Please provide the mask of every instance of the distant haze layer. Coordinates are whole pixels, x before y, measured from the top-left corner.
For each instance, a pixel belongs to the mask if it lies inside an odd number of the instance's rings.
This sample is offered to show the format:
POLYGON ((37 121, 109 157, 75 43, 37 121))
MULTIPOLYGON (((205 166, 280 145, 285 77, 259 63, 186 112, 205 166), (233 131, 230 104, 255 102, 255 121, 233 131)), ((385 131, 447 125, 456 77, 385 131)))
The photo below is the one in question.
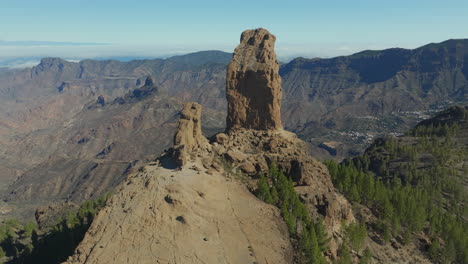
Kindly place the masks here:
MULTIPOLYGON (((0 41, 0 67, 18 68, 36 66, 42 57, 60 57, 75 61, 86 59, 115 59, 123 61, 127 61, 133 59, 140 59, 165 58, 176 55, 180 55, 203 50, 217 50, 229 52, 234 49, 235 43, 204 45, 170 45, 166 44, 156 45, 126 45, 102 43, 59 42, 37 41, 27 41, 23 42, 15 41, 0 41)), ((326 58, 349 55, 364 50, 377 50, 395 47, 407 48, 411 49, 419 46, 423 43, 394 43, 390 44, 368 43, 319 43, 301 44, 283 43, 279 40, 276 51, 281 62, 288 62, 296 57, 315 58, 315 57, 326 58)))

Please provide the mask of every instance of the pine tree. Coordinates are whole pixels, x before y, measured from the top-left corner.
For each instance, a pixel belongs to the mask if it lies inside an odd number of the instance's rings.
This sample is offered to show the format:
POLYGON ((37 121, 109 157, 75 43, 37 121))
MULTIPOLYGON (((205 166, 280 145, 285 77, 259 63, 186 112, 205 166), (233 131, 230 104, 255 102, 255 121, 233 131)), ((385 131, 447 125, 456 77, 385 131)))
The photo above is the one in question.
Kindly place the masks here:
MULTIPOLYGON (((281 214, 288 228, 291 237, 297 238, 299 242, 299 246, 303 255, 305 263, 314 263, 325 264, 326 262, 322 252, 327 248, 328 238, 324 227, 319 221, 316 226, 312 222, 309 212, 304 204, 300 199, 295 189, 294 184, 291 178, 286 176, 282 171, 278 170, 275 164, 272 164, 269 171, 269 176, 272 180, 273 184, 269 189, 270 196, 273 203, 280 207, 281 214), (296 228, 299 226, 303 228, 296 228)), ((262 187, 267 182, 261 178, 258 183, 258 194, 265 192, 259 190, 266 188, 262 187)))
POLYGON ((411 240, 411 232, 409 230, 405 230, 405 232, 403 234, 403 242, 405 245, 409 244, 409 243, 411 240))
POLYGON ((300 245, 300 249, 304 254, 306 258, 306 259, 310 259, 312 255, 311 249, 312 247, 310 232, 307 231, 303 232, 302 237, 301 236, 299 247, 300 245))
POLYGON ((18 248, 15 246, 13 246, 13 258, 15 259, 19 258, 20 254, 18 248))
POLYGON ((347 226, 345 230, 347 241, 352 248, 357 251, 359 251, 363 245, 367 235, 366 225, 363 223, 355 223, 347 226))
POLYGON ((350 191, 349 196, 352 201, 357 202, 359 203, 360 201, 360 193, 359 193, 356 185, 354 184, 353 184, 350 189, 350 191))
POLYGON ((390 229, 387 224, 384 224, 383 227, 383 238, 386 243, 388 243, 390 241, 391 235, 390 229))
POLYGON ((24 256, 28 256, 32 253, 34 248, 32 244, 28 244, 24 249, 22 252, 23 257, 24 256))
POLYGON ((316 234, 315 230, 312 226, 308 231, 310 234, 310 241, 311 246, 310 253, 310 257, 311 263, 322 263, 321 258, 322 257, 319 249, 319 245, 316 234))
POLYGON ((433 239, 431 244, 429 248, 429 254, 432 259, 437 259, 439 255, 440 251, 440 246, 439 242, 437 238, 433 239))
POLYGON ((270 193, 270 189, 267 181, 264 175, 262 174, 257 184, 257 197, 267 203, 272 203, 272 198, 270 193))
POLYGON ((275 162, 272 162, 270 165, 269 169, 269 173, 270 177, 274 180, 277 180, 278 176, 279 176, 280 172, 275 162))
POLYGON ((278 204, 279 200, 278 193, 275 186, 271 186, 270 190, 272 202, 272 204, 278 204))
POLYGON ((331 238, 329 237, 328 236, 327 232, 323 223, 322 219, 319 219, 314 225, 315 231, 319 245, 320 251, 324 252, 328 250, 328 244, 331 238))
POLYGON ((391 219, 393 215, 394 210, 392 205, 388 197, 386 197, 385 199, 384 197, 382 208, 382 218, 385 219, 391 219))
POLYGON ((372 253, 369 248, 366 248, 363 253, 363 255, 359 263, 362 264, 370 264, 372 260, 372 253))
POLYGON ((448 263, 452 263, 455 259, 457 254, 455 245, 453 241, 451 240, 449 240, 444 248, 443 252, 442 256, 443 255, 444 260, 448 262, 448 263))
POLYGON ((340 264, 352 264, 351 256, 350 253, 349 249, 345 243, 343 243, 340 248, 339 251, 339 258, 337 263, 340 264))

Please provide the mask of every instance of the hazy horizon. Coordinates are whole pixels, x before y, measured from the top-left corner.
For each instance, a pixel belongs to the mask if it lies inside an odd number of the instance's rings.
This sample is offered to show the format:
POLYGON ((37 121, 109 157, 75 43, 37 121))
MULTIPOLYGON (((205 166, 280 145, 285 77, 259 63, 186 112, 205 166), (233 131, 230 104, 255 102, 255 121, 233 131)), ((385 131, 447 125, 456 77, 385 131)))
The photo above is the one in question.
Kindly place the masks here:
POLYGON ((369 0, 347 1, 296 1, 288 4, 278 1, 239 1, 221 4, 216 1, 184 1, 161 3, 153 1, 135 1, 131 3, 121 0, 86 1, 75 2, 52 0, 39 1, 26 0, 3 3, 0 12, 0 23, 7 26, 0 34, 0 65, 18 58, 60 57, 74 60, 119 57, 153 58, 184 54, 206 50, 219 50, 231 53, 238 43, 241 32, 247 29, 264 27, 277 36, 276 52, 283 62, 299 56, 309 58, 317 57, 326 58, 352 54, 367 49, 378 50, 397 47, 412 49, 429 43, 440 42, 450 39, 468 37, 468 32, 464 27, 468 22, 468 2, 457 0, 443 2, 430 0, 421 4, 399 0, 388 2, 378 2, 369 0))

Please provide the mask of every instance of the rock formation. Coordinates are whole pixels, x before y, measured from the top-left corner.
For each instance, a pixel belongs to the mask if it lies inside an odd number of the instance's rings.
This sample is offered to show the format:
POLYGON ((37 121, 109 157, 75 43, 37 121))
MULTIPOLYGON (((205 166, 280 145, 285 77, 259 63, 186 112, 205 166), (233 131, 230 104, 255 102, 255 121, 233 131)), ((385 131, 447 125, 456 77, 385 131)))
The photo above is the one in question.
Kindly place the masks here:
POLYGON ((274 50, 274 45, 276 37, 263 28, 244 31, 241 36, 240 43, 234 52, 233 57, 227 68, 226 87, 226 94, 228 103, 227 130, 235 130, 240 128, 261 130, 278 129, 282 128, 280 109, 282 97, 281 78, 278 73, 279 69, 279 65, 274 50))
MULTIPOLYGON (((269 166, 274 162, 291 177, 297 186, 296 190, 301 196, 311 214, 316 219, 322 217, 331 235, 340 232, 343 221, 355 221, 349 202, 335 190, 325 166, 307 154, 307 145, 294 134, 281 129, 280 113, 282 92, 281 79, 278 73, 278 63, 274 50, 275 37, 266 30, 261 28, 242 32, 240 44, 236 49, 227 70, 226 92, 228 102, 227 125, 228 134, 220 133, 213 138, 213 149, 216 154, 223 157, 231 163, 233 167, 251 176, 268 173, 269 166)), ((337 248, 337 241, 331 241, 331 253, 335 256, 337 248)))
MULTIPOLYGON (((261 174, 268 175, 269 168, 273 162, 288 175, 292 178, 297 192, 308 209, 313 219, 323 218, 328 233, 334 237, 340 237, 341 229, 343 222, 353 222, 354 218, 350 203, 340 194, 336 190, 332 183, 331 178, 326 167, 307 153, 306 143, 301 140, 293 133, 283 130, 277 131, 244 130, 233 133, 215 135, 213 139, 213 153, 229 161, 234 171, 239 171, 252 177, 261 174)), ((333 238, 330 242, 331 255, 335 255, 338 248, 338 241, 333 238)))
POLYGON ((211 144, 201 133, 201 106, 196 103, 185 103, 175 136, 173 150, 163 155, 159 161, 148 165, 129 178, 96 218, 86 236, 69 263, 110 263, 128 260, 138 263, 292 263, 295 257, 285 223, 276 207, 260 201, 246 187, 255 188, 255 176, 268 173, 269 167, 274 163, 292 177, 296 190, 314 219, 323 218, 330 236, 330 256, 336 256, 342 223, 354 220, 350 205, 344 197, 335 191, 326 167, 307 154, 305 143, 294 134, 283 130, 280 119, 281 80, 278 74, 278 64, 273 50, 275 37, 263 28, 244 32, 227 71, 228 133, 220 133, 212 137, 211 144), (164 167, 164 161, 170 156, 181 169, 175 171, 164 167))
POLYGON ((181 166, 185 165, 189 156, 195 149, 207 147, 208 143, 207 139, 203 136, 201 128, 201 112, 202 108, 200 104, 194 103, 185 103, 181 114, 176 133, 174 137, 174 141, 173 154, 177 165, 181 166))

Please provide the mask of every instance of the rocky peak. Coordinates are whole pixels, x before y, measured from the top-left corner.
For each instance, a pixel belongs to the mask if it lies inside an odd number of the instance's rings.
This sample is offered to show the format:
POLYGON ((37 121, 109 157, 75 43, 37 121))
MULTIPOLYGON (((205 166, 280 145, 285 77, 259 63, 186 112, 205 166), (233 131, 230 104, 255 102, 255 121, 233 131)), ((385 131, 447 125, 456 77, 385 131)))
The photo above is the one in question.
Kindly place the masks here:
POLYGON ((278 73, 279 71, 279 66, 274 49, 274 45, 276 37, 263 28, 252 30, 247 30, 242 33, 240 43, 235 50, 232 59, 227 68, 226 92, 228 104, 227 127, 227 131, 240 129, 271 130, 275 130, 282 129, 280 111, 282 95, 281 78, 278 73))
POLYGON ((155 86, 155 82, 153 77, 152 76, 148 76, 145 81, 144 86, 155 86))
POLYGON ((157 86, 155 85, 154 78, 150 76, 148 76, 145 81, 144 85, 141 87, 134 90, 133 91, 131 97, 138 99, 144 98, 158 91, 159 90, 157 86))
POLYGON ((202 107, 199 103, 190 102, 184 104, 173 143, 173 154, 175 161, 178 166, 182 166, 186 164, 188 157, 198 149, 204 149, 208 144, 208 140, 203 136, 201 128, 201 115, 202 107))
POLYGON ((45 70, 49 69, 56 68, 61 71, 65 66, 65 65, 69 65, 72 64, 72 63, 60 58, 51 57, 47 57, 40 60, 40 63, 35 67, 41 70, 45 70))

